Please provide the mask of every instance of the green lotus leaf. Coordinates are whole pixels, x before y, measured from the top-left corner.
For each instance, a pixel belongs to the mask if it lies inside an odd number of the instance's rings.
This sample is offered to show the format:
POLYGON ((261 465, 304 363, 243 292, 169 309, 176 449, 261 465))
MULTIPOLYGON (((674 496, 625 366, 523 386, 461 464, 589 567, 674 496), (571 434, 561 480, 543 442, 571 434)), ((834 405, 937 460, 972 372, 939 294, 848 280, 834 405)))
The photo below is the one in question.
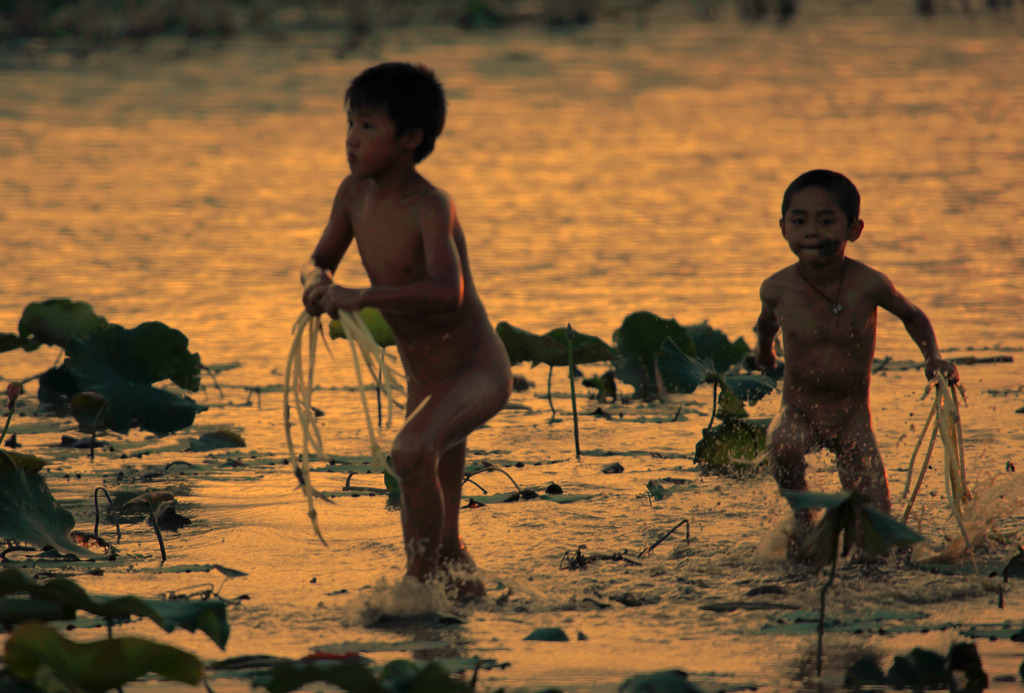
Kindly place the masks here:
POLYGON ((623 381, 631 385, 646 396, 655 390, 658 380, 657 368, 662 346, 666 339, 671 339, 682 353, 692 356, 696 355, 694 345, 685 328, 681 326, 673 319, 665 319, 644 310, 627 315, 620 327, 613 334, 613 341, 621 358, 615 363, 616 375, 623 381))
POLYGON ((534 630, 523 639, 526 640, 532 640, 554 642, 565 641, 569 641, 569 638, 563 629, 558 627, 542 627, 534 630))
POLYGON ((79 389, 97 392, 108 401, 101 419, 109 428, 120 433, 127 433, 133 425, 162 436, 192 425, 196 414, 207 408, 170 391, 153 388, 152 383, 168 379, 183 388, 195 391, 199 387, 201 366, 199 356, 187 350, 188 339, 182 333, 158 322, 148 322, 130 330, 114 324, 95 332, 85 339, 72 339, 67 348, 68 360, 66 364, 79 389))
MULTIPOLYGON (((377 344, 382 347, 396 345, 395 337, 390 327, 384 318, 380 310, 371 307, 367 307, 360 310, 358 314, 361 318, 377 344)), ((347 335, 340 321, 334 318, 329 325, 329 334, 332 339, 347 339, 347 335)))
POLYGON ((660 360, 658 365, 665 385, 671 391, 685 393, 692 393, 703 383, 712 382, 718 374, 712 363, 705 359, 694 357, 683 352, 671 337, 665 339, 660 348, 660 360))
POLYGON ((768 394, 774 391, 778 381, 766 375, 755 374, 757 375, 727 375, 722 378, 723 384, 741 400, 750 404, 756 403, 768 394))
POLYGON ((103 558, 101 554, 94 553, 76 544, 69 536, 75 524, 74 516, 56 502, 45 481, 37 471, 30 471, 15 463, 7 453, 0 449, 0 538, 12 541, 18 541, 41 548, 51 546, 64 554, 72 554, 81 558, 103 558))
POLYGON ((720 474, 744 476, 754 471, 765 448, 766 428, 771 419, 744 419, 736 417, 723 418, 722 424, 705 429, 701 440, 697 442, 695 449, 694 463, 709 471, 720 474))
POLYGON ((269 693, 287 693, 312 682, 322 682, 332 684, 344 690, 372 693, 385 693, 386 689, 378 683, 373 673, 363 662, 355 661, 312 660, 314 661, 291 661, 280 663, 271 671, 265 687, 269 693))
POLYGON ((19 335, 10 333, 0 333, 0 353, 2 353, 20 348, 26 351, 33 351, 42 346, 42 343, 31 339, 24 338, 19 335))
POLYGON ((100 693, 114 689, 150 673, 155 673, 166 679, 196 685, 202 680, 202 664, 197 657, 173 647, 136 638, 117 638, 88 643, 79 643, 66 639, 51 627, 35 624, 27 624, 17 628, 7 640, 4 658, 7 667, 18 679, 37 684, 41 679, 64 683, 63 689, 100 693))
POLYGON ((37 583, 16 569, 0 571, 0 597, 18 594, 25 594, 34 599, 47 601, 67 609, 80 610, 111 620, 126 620, 134 616, 150 619, 168 633, 179 627, 192 632, 200 630, 221 648, 225 647, 230 631, 226 614, 226 602, 215 599, 200 601, 176 600, 146 600, 133 596, 91 596, 73 580, 66 578, 55 578, 44 583, 37 583))
POLYGON ((672 670, 634 676, 626 680, 618 689, 620 693, 702 693, 702 689, 688 681, 687 673, 679 670, 672 670))
MULTIPOLYGON (((542 363, 551 366, 567 366, 569 362, 568 342, 566 328, 556 328, 543 335, 538 335, 501 321, 495 329, 503 342, 513 365, 529 361, 532 367, 542 363)), ((574 330, 573 347, 573 363, 576 365, 614 360, 617 356, 616 352, 600 338, 582 333, 574 330)))
POLYGON ((67 348, 71 368, 84 389, 96 389, 81 381, 88 378, 93 369, 101 365, 114 370, 124 379, 134 383, 152 384, 168 379, 185 390, 197 391, 200 385, 201 363, 199 355, 188 351, 188 339, 183 333, 160 322, 145 322, 130 330, 118 325, 110 325, 83 338, 72 339, 67 348))
POLYGON ((750 352, 750 348, 741 337, 731 343, 724 332, 711 327, 708 322, 686 326, 686 331, 693 342, 696 357, 708 359, 712 362, 716 371, 724 373, 733 365, 742 361, 750 352))
POLYGON ((19 326, 19 333, 22 338, 32 340, 39 343, 66 348, 72 339, 85 337, 108 324, 105 318, 96 315, 88 303, 72 301, 68 299, 50 299, 45 301, 32 303, 25 308, 19 326))
POLYGON ((894 545, 908 545, 924 539, 910 528, 868 505, 869 498, 859 491, 839 494, 826 494, 782 489, 781 493, 795 510, 815 508, 826 508, 825 514, 808 537, 802 549, 802 554, 810 558, 819 566, 834 562, 841 534, 843 541, 843 555, 847 553, 855 542, 858 523, 862 529, 865 552, 871 555, 879 555, 894 545))

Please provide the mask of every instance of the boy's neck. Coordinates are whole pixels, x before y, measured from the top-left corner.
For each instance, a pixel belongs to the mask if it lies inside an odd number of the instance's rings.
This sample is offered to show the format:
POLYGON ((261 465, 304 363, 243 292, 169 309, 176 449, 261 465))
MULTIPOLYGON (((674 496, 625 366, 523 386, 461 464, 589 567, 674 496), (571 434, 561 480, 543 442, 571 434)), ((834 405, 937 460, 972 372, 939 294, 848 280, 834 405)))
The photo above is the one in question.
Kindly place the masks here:
POLYGON ((838 256, 811 261, 800 258, 796 264, 799 270, 807 279, 825 281, 830 280, 837 276, 844 266, 847 261, 844 254, 839 254, 838 256))
POLYGON ((377 196, 387 198, 404 196, 412 186, 413 187, 423 179, 413 165, 408 166, 396 166, 388 171, 371 177, 377 196))

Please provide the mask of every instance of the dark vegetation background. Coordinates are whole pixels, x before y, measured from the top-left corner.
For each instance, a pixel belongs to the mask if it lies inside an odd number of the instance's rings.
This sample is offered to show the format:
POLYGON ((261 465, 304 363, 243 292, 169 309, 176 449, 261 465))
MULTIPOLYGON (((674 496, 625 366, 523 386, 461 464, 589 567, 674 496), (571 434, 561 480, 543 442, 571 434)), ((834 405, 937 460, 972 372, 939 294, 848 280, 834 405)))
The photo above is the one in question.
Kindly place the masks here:
MULTIPOLYGON (((367 36, 391 27, 423 24, 457 26, 468 30, 483 29, 526 23, 564 29, 606 19, 644 22, 646 11, 657 4, 672 3, 697 18, 712 19, 722 16, 737 16, 749 20, 787 21, 796 11, 796 0, 0 0, 0 47, 7 50, 64 48, 80 54, 164 35, 192 37, 228 37, 241 33, 261 33, 283 39, 291 31, 325 30, 337 32, 339 54, 358 47, 367 36)), ((822 0, 830 3, 850 0, 822 0)))

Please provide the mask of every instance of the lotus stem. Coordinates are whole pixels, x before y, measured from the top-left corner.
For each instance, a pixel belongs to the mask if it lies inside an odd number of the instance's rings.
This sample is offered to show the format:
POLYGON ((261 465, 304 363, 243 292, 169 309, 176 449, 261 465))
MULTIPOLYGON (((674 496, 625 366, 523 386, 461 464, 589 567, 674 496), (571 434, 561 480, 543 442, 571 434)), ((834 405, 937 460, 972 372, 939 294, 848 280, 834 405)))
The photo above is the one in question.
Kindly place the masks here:
POLYGON ((94 530, 93 534, 98 537, 99 518, 98 499, 99 492, 102 491, 106 497, 113 513, 117 536, 117 542, 119 543, 121 539, 121 532, 118 518, 116 508, 107 490, 103 487, 97 487, 94 492, 94 505, 95 515, 94 530))
POLYGON ((477 474, 489 471, 496 471, 505 475, 516 488, 518 492, 522 492, 521 488, 514 478, 501 468, 493 465, 488 465, 481 469, 465 475, 465 480, 472 483, 486 493, 486 491, 475 482, 471 481, 471 477, 477 474))
POLYGON ((167 556, 164 541, 151 503, 147 501, 147 508, 152 525, 160 548, 161 556, 161 564, 167 561, 167 556))
POLYGON ((817 656, 817 675, 820 679, 822 672, 823 648, 823 639, 825 624, 825 615, 826 597, 827 591, 834 581, 836 572, 839 550, 839 542, 840 534, 837 533, 835 546, 833 548, 833 552, 832 563, 829 578, 823 586, 820 595, 820 607, 818 629, 817 656))
POLYGON ((549 365, 549 370, 547 394, 547 398, 552 414, 550 422, 554 422, 556 418, 556 411, 553 404, 552 395, 552 387, 553 365, 549 365))
MULTIPOLYGON (((917 443, 911 456, 903 496, 906 497, 909 491, 913 473, 915 461, 926 434, 936 412, 937 406, 937 401, 935 401, 930 409, 929 414, 923 427, 917 443)), ((932 446, 934 443, 935 430, 933 431, 932 446)), ((906 520, 906 516, 904 516, 904 521, 906 520)), ((921 485, 919 481, 918 487, 921 485)))
POLYGON ((570 384, 570 394, 572 406, 574 436, 575 450, 577 462, 580 460, 581 455, 580 450, 578 417, 575 393, 575 386, 573 348, 574 331, 570 324, 567 324, 566 335, 568 346, 568 372, 570 384))
POLYGON ((655 548, 661 544, 681 526, 685 523, 687 525, 686 534, 686 541, 688 545, 690 542, 690 528, 688 519, 683 519, 664 534, 653 544, 640 552, 638 557, 651 554, 655 548))

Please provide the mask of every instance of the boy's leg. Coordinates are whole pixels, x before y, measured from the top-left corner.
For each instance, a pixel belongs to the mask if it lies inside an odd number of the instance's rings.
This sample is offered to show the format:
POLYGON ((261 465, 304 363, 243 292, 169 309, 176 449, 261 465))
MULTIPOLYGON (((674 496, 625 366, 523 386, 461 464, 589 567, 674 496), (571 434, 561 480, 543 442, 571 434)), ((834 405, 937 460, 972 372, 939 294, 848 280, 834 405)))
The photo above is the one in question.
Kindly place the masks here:
POLYGON ((458 561, 466 564, 467 568, 473 568, 473 563, 461 539, 459 529, 459 510, 461 505, 465 466, 466 440, 462 440, 445 451, 441 456, 438 469, 438 476, 444 496, 445 514, 441 540, 440 555, 442 562, 458 561))
POLYGON ((836 456, 836 463, 840 481, 845 491, 861 491, 868 497, 873 507, 888 514, 891 509, 886 470, 871 426, 870 413, 866 405, 852 416, 841 437, 836 456))
POLYGON ((450 550, 453 543, 457 543, 457 516, 461 491, 466 436, 503 408, 511 390, 511 376, 495 368, 469 366, 448 381, 414 393, 410 384, 409 408, 412 412, 429 393, 429 399, 405 424, 394 440, 392 448, 392 463, 398 476, 402 497, 402 520, 407 556, 407 574, 422 580, 438 569, 444 551, 450 550))
MULTIPOLYGON (((806 417, 791 405, 784 405, 769 426, 766 437, 766 446, 768 454, 770 471, 781 489, 802 491, 807 490, 805 455, 814 442, 814 433, 806 417)), ((788 548, 789 558, 796 558, 814 520, 813 511, 805 509, 794 512, 794 525, 788 548)))

